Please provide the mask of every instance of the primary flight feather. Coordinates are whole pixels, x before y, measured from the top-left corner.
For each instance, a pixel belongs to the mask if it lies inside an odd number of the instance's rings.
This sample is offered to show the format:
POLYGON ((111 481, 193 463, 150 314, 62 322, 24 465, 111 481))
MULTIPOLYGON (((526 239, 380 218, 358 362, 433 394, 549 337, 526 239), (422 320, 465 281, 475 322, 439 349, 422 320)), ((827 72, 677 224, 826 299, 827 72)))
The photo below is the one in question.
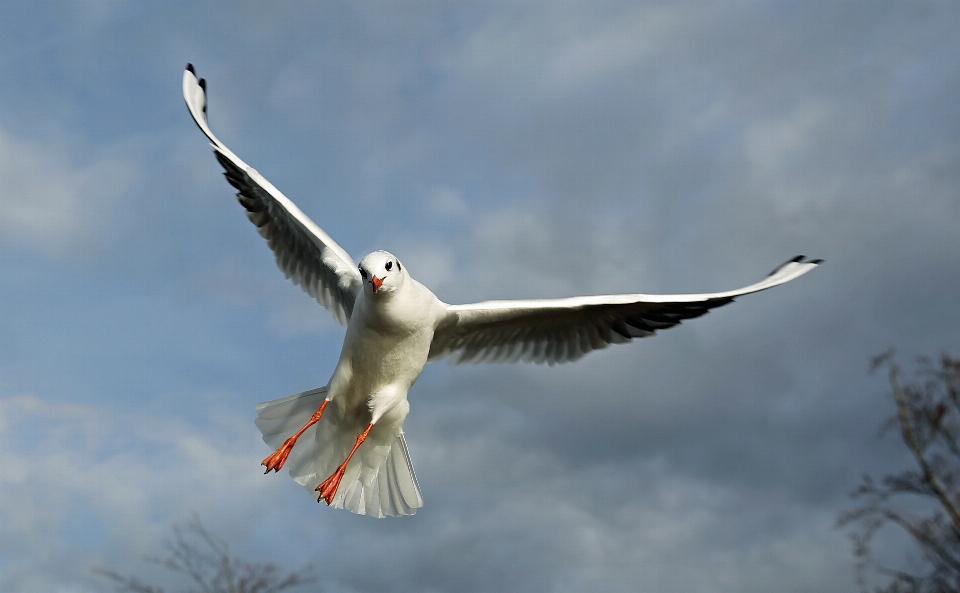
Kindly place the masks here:
POLYGON ((256 423, 266 443, 277 450, 263 461, 267 472, 287 466, 291 475, 329 505, 377 517, 411 515, 424 504, 401 428, 409 410, 407 393, 428 362, 447 357, 454 363, 524 361, 553 364, 577 360, 591 351, 645 337, 733 301, 735 297, 763 290, 793 280, 816 267, 820 260, 806 261, 801 255, 785 263, 761 281, 740 289, 716 293, 679 295, 630 294, 532 300, 489 301, 465 305, 447 305, 414 278, 395 256, 383 250, 366 255, 358 264, 290 200, 218 140, 207 123, 205 83, 188 64, 183 77, 183 95, 193 119, 213 145, 214 152, 248 217, 273 251, 280 269, 334 315, 347 329, 338 363, 327 386, 258 405, 256 423))

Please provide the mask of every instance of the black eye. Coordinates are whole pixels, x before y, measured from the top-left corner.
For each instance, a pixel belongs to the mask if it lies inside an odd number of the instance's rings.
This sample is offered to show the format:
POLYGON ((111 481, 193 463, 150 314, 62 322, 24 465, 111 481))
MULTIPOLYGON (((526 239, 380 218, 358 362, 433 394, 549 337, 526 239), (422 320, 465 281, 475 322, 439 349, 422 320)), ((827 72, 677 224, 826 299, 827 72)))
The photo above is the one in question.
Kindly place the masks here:
POLYGON ((388 272, 389 271, 392 269, 393 263, 392 261, 388 261, 385 266, 385 268, 388 272))
POLYGON ((367 278, 367 273, 363 268, 359 268, 359 272, 362 278, 365 279, 367 278))

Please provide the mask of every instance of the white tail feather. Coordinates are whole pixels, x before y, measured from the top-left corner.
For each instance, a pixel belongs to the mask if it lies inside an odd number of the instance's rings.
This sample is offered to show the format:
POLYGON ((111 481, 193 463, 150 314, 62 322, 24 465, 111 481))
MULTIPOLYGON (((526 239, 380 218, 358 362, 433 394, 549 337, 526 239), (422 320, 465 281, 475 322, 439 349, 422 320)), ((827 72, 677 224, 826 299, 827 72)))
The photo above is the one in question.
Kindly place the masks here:
MULTIPOLYGON (((375 517, 411 515, 424 504, 402 431, 379 430, 376 425, 365 442, 357 451, 347 468, 331 506, 375 517)), ((349 453, 363 427, 347 421, 332 401, 321 421, 304 432, 286 462, 290 475, 313 494, 316 487, 336 470, 349 453)), ((328 387, 322 387, 260 404, 256 408, 258 416, 255 422, 266 444, 275 449, 307 422, 326 397, 328 387)))

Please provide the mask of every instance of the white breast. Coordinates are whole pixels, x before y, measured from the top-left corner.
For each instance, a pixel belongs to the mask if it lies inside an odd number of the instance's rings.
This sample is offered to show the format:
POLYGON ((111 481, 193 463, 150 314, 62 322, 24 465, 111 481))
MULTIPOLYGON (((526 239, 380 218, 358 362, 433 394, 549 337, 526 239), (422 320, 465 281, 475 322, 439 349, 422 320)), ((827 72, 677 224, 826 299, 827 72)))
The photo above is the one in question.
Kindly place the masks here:
POLYGON ((403 288, 389 298, 376 300, 363 293, 358 300, 346 334, 340 362, 333 383, 346 382, 344 395, 353 400, 365 400, 374 394, 385 389, 397 390, 405 396, 424 368, 432 341, 436 317, 442 306, 431 291, 409 278, 403 288))

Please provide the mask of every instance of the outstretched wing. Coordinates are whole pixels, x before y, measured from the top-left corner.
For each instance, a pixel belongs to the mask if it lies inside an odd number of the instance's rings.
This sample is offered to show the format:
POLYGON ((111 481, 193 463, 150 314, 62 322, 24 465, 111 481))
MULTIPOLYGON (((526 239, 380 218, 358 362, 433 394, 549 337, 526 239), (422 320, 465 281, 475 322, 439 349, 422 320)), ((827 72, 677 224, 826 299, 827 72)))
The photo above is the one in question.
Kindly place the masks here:
POLYGON ((287 277, 300 286, 331 312, 340 323, 345 325, 352 313, 357 293, 362 285, 357 266, 348 254, 294 204, 253 168, 247 165, 215 137, 207 124, 205 81, 197 78, 192 65, 188 64, 183 77, 183 93, 188 108, 195 122, 212 144, 216 157, 225 170, 225 176, 230 184, 238 190, 237 198, 247 211, 248 218, 255 224, 275 255, 277 264, 287 277))
POLYGON ((448 305, 446 315, 438 321, 429 355, 431 361, 450 356, 453 363, 528 361, 553 364, 577 360, 589 352, 636 338, 651 336, 658 330, 670 328, 683 320, 698 317, 743 295, 767 289, 794 279, 816 267, 822 260, 804 261, 804 256, 798 256, 779 267, 760 282, 732 291, 704 294, 676 295, 611 295, 538 300, 490 301, 465 305, 448 305))

